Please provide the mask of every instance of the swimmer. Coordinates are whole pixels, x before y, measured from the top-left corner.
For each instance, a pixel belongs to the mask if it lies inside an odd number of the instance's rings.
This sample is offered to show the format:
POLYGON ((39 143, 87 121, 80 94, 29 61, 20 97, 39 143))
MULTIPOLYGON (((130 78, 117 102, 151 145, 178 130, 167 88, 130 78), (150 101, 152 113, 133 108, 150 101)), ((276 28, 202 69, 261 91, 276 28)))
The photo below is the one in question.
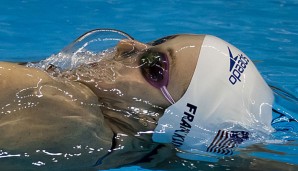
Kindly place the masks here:
POLYGON ((39 166, 44 169, 53 169, 57 170, 68 169, 76 170, 89 169, 105 169, 117 167, 137 162, 148 158, 165 145, 171 144, 177 151, 178 156, 185 159, 210 161, 219 156, 232 155, 236 147, 255 138, 270 134, 274 131, 271 124, 272 118, 272 104, 274 99, 272 91, 263 79, 250 59, 241 51, 232 45, 216 37, 208 35, 193 35, 187 34, 168 36, 149 43, 142 43, 135 40, 126 34, 115 30, 99 30, 91 31, 82 36, 60 53, 38 63, 29 63, 28 65, 0 62, 1 95, 0 100, 0 130, 1 134, 0 145, 0 152, 7 155, 0 159, 1 169, 33 169, 39 166), (104 39, 97 38, 96 34, 111 32, 123 35, 114 47, 105 48, 104 51, 95 52, 96 46, 91 44, 104 39))

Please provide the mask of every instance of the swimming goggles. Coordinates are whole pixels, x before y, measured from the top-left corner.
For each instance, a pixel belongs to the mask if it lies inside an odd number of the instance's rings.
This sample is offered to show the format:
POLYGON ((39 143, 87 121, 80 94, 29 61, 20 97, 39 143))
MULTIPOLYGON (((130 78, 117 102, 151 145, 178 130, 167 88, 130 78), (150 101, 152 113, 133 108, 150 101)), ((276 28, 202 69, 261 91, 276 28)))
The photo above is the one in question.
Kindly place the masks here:
POLYGON ((170 94, 167 89, 167 87, 169 80, 169 63, 167 55, 163 53, 151 51, 150 50, 146 52, 145 52, 140 59, 141 71, 146 81, 154 87, 161 90, 162 93, 167 100, 172 104, 176 103, 175 102, 170 94))

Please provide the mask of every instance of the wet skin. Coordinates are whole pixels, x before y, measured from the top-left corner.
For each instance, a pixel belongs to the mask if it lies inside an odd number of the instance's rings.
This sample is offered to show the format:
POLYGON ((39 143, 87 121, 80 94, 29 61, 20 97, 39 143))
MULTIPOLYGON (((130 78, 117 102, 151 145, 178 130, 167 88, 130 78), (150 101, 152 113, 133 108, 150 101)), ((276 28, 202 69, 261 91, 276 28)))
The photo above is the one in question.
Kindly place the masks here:
MULTIPOLYGON (((158 144, 152 142, 150 132, 155 128, 158 118, 162 116, 164 109, 170 105, 159 89, 155 88, 146 81, 138 67, 119 67, 117 78, 112 82, 100 81, 82 77, 78 79, 74 76, 69 75, 64 78, 53 78, 45 71, 12 63, 0 63, 0 86, 1 90, 0 103, 0 129, 1 135, 0 148, 12 154, 31 155, 27 157, 23 157, 19 160, 12 158, 0 159, 1 169, 36 168, 31 162, 43 161, 46 165, 42 169, 88 169, 100 169, 116 167, 135 162, 145 157, 158 147, 158 144), (47 152, 53 154, 72 154, 72 156, 46 155, 47 152), (53 162, 54 157, 59 162, 53 162), (25 162, 29 158, 30 162, 25 162)), ((128 55, 138 61, 146 51, 154 51, 166 54, 169 60, 169 82, 167 89, 175 101, 179 100, 186 90, 191 80, 198 58, 204 35, 181 35, 145 44, 130 40, 122 40, 117 47, 117 55, 121 57, 128 55)), ((97 64, 93 64, 95 68, 97 64)))

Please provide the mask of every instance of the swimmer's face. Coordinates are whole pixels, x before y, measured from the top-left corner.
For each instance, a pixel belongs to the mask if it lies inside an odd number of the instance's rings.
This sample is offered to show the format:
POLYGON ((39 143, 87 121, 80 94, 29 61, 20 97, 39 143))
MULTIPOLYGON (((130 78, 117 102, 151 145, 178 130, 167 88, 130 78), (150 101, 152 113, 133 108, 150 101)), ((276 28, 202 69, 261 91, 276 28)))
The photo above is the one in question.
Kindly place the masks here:
MULTIPOLYGON (((149 103, 157 106, 166 107, 170 105, 170 103, 164 96, 159 88, 158 84, 168 78, 167 86, 167 90, 175 101, 179 100, 185 92, 190 82, 196 66, 204 35, 179 35, 162 38, 146 44, 131 40, 122 40, 117 46, 117 55, 108 65, 114 66, 109 76, 115 78, 112 80, 107 80, 93 81, 85 83, 94 91, 101 100, 114 101, 135 104, 131 106, 138 106, 149 103), (144 67, 144 61, 148 61, 158 55, 166 59, 166 64, 168 68, 168 76, 162 75, 166 73, 160 73, 158 68, 148 68, 144 67), (151 77, 148 80, 148 76, 158 77, 154 83, 150 82, 151 77)), ((95 68, 99 66, 98 73, 102 72, 102 67, 107 66, 106 64, 99 63, 94 65, 95 68)))

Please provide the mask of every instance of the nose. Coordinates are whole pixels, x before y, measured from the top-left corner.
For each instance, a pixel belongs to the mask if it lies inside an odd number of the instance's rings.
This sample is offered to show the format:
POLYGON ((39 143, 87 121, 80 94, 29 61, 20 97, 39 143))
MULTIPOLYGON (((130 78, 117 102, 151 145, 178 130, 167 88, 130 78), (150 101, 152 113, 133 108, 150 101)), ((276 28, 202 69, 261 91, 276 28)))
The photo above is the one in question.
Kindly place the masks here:
POLYGON ((139 52, 144 50, 150 47, 151 46, 137 41, 135 40, 127 39, 123 39, 117 44, 116 49, 116 53, 115 58, 116 60, 120 58, 125 58, 129 56, 131 54, 139 52))

